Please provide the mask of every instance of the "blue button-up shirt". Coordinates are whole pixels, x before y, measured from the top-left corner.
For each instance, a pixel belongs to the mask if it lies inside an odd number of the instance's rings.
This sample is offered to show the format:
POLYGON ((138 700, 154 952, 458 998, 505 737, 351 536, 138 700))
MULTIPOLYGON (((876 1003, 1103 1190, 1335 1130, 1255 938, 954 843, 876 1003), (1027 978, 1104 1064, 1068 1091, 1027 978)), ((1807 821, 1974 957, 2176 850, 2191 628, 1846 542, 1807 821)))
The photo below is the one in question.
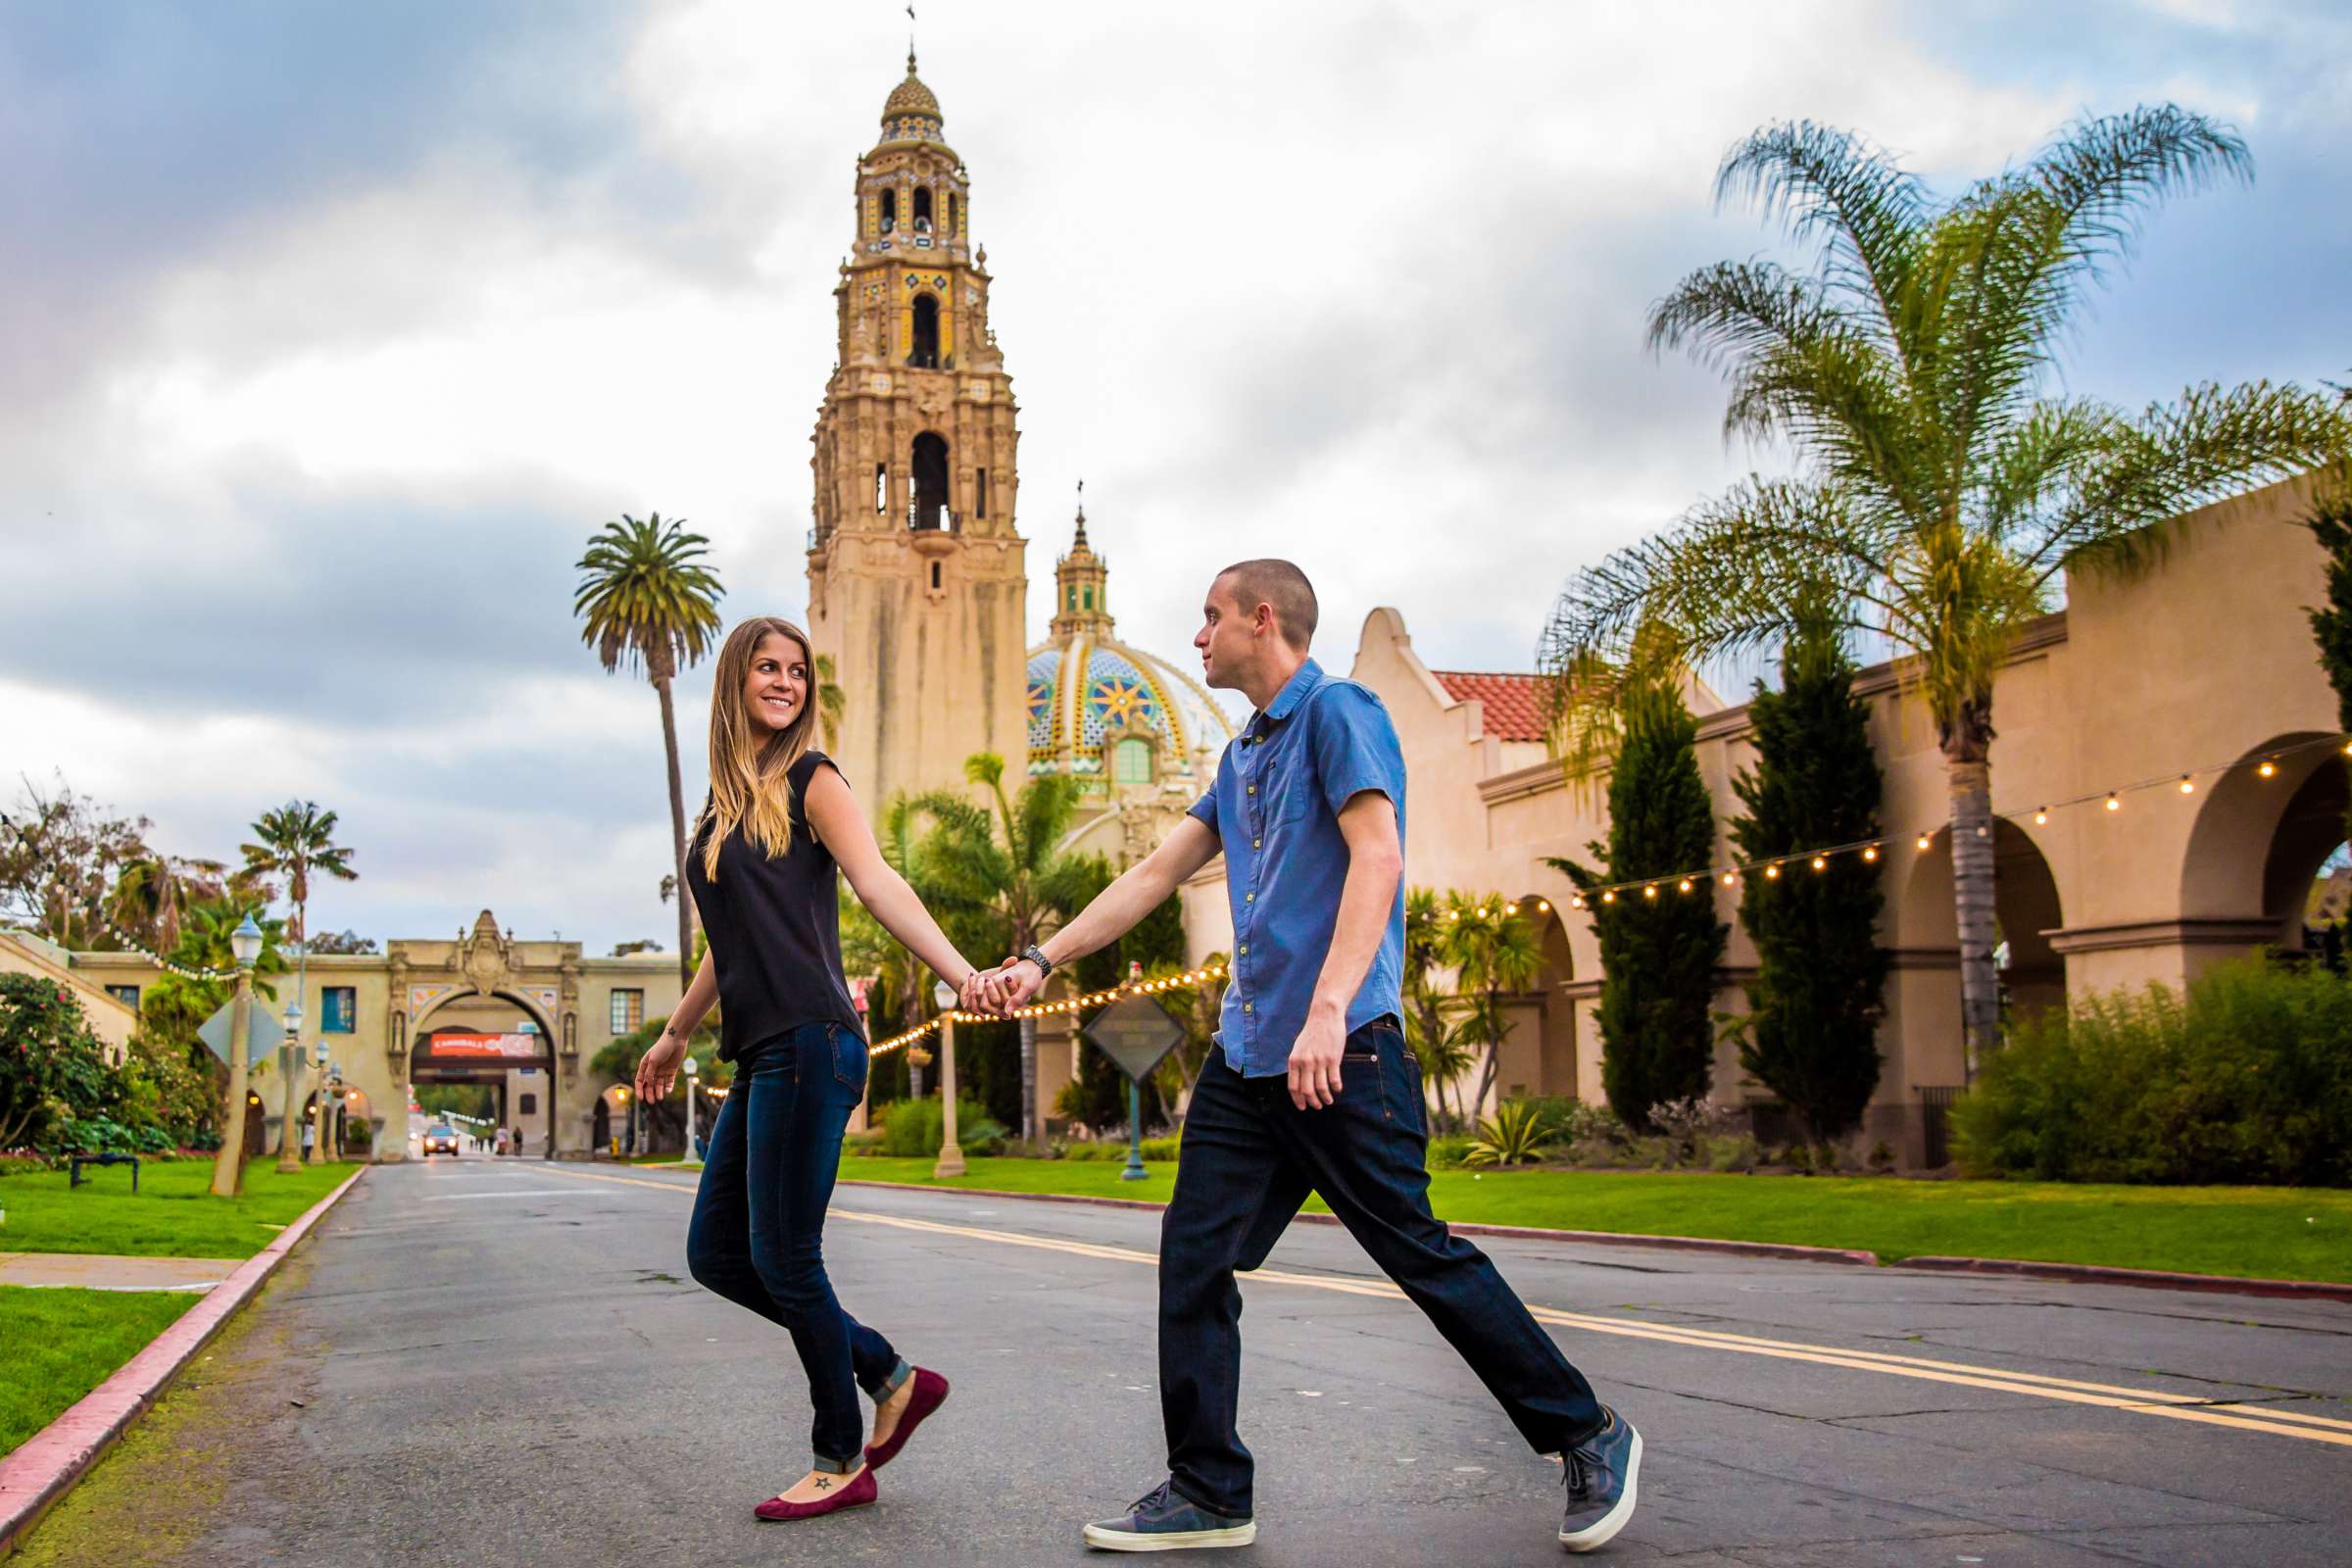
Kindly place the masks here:
MULTIPOLYGON (((1230 1068, 1251 1078, 1285 1074, 1294 1040, 1303 1026, 1332 941, 1349 858, 1337 815, 1356 793, 1378 790, 1394 803, 1401 845, 1405 814, 1405 771, 1394 724, 1377 695, 1354 681, 1329 677, 1310 658, 1223 754, 1215 781, 1189 813, 1217 833, 1226 858, 1235 946, 1217 1037, 1230 1068)), ((1400 1009, 1404 906, 1402 878, 1375 957, 1345 1016, 1348 1031, 1400 1009)))

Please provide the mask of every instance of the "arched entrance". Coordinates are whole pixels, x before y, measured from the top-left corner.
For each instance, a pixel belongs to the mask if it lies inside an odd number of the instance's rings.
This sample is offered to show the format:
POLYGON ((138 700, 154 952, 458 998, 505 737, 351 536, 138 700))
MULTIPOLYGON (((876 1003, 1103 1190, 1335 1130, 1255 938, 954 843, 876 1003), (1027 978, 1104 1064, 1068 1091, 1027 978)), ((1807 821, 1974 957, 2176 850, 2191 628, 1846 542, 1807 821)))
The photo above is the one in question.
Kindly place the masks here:
POLYGON ((948 524, 949 481, 949 447, 946 440, 935 432, 925 431, 915 437, 911 445, 912 526, 917 529, 938 529, 948 524))
POLYGON ((2206 791, 2183 859, 2180 899, 2184 924, 2204 928, 2199 949, 2206 961, 2269 944, 2290 954, 2320 950, 2342 919, 2345 890, 2321 883, 2352 883, 2345 848, 2347 806, 2352 804, 2344 760, 2329 736, 2302 733, 2281 736, 2247 753, 2240 764, 2215 779, 2206 791))
POLYGON ((413 1096, 431 1085, 466 1085, 485 1092, 490 1126, 520 1129, 520 1153, 555 1158, 558 1109, 554 1032, 541 1009, 523 998, 503 992, 451 998, 419 1019, 410 1069, 413 1096))

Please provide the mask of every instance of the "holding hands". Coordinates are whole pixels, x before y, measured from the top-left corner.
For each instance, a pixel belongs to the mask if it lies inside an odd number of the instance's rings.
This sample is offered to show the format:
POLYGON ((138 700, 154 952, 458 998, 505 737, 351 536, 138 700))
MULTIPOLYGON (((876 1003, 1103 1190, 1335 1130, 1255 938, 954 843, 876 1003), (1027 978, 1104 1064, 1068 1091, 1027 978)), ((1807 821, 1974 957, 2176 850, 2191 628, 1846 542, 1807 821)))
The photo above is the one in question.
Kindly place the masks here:
POLYGON ((991 970, 975 971, 966 978, 961 988, 960 1004, 966 1010, 1004 1018, 1013 1010, 1028 1004, 1044 986, 1046 973, 1034 960, 1009 956, 1004 963, 991 970))

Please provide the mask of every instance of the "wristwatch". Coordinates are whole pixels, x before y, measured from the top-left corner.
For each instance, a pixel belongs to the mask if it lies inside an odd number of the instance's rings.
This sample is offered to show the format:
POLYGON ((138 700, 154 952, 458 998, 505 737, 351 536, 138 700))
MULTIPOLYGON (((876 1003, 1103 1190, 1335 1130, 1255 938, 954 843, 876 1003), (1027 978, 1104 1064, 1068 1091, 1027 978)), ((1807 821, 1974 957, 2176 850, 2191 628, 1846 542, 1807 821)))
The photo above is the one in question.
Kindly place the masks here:
POLYGON ((1035 963, 1040 970, 1041 980, 1050 975, 1054 967, 1053 961, 1047 956, 1038 945, 1032 944, 1019 956, 1023 959, 1035 963))

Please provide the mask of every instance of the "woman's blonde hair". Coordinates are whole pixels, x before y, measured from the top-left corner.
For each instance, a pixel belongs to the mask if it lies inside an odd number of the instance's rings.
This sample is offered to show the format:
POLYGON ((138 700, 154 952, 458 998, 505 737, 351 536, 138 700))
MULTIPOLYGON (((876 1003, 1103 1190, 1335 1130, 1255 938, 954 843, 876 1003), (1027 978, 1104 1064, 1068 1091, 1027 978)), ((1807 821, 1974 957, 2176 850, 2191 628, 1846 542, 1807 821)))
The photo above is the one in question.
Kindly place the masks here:
POLYGON ((799 626, 777 617, 758 615, 732 628, 715 662, 710 710, 710 799, 696 829, 711 825, 702 856, 706 876, 717 879, 720 845, 742 823, 748 840, 772 858, 787 852, 794 827, 787 775, 813 745, 818 695, 814 660, 807 634, 799 626), (808 672, 807 691, 799 711, 783 730, 766 734, 753 720, 744 695, 750 667, 760 643, 771 634, 796 642, 808 672))

